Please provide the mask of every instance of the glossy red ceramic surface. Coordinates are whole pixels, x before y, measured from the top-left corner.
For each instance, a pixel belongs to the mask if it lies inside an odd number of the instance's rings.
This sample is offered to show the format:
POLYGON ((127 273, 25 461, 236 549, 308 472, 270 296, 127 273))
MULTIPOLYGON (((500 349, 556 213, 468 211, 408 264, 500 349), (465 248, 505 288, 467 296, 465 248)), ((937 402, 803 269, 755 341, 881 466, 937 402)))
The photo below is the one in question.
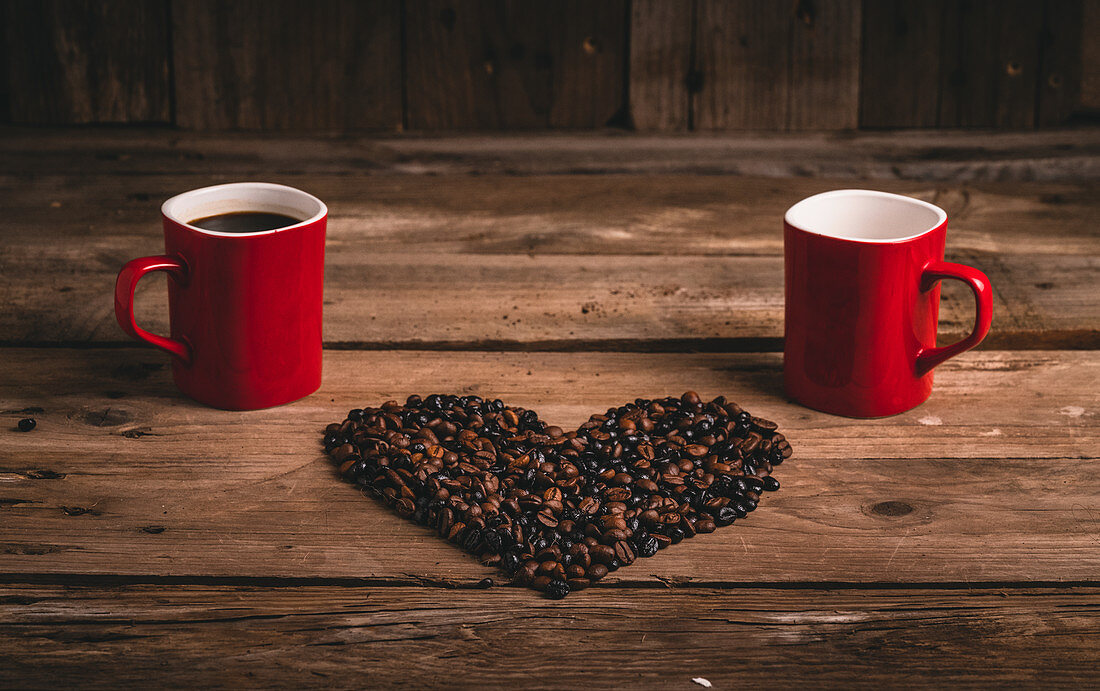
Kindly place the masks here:
POLYGON ((238 205, 236 210, 270 210, 307 218, 303 223, 272 231, 246 234, 214 233, 186 224, 200 214, 184 217, 187 204, 169 206, 185 194, 166 203, 163 214, 166 255, 136 259, 126 264, 117 278, 115 300, 116 316, 124 331, 172 354, 174 379, 180 390, 197 401, 218 408, 235 410, 256 409, 283 404, 311 394, 321 382, 324 251, 327 211, 319 201, 300 191, 262 183, 240 183, 193 191, 233 192, 219 203, 238 205), (168 271, 170 337, 156 336, 136 326, 133 315, 133 297, 137 282, 146 272, 168 271), (253 195, 262 192, 270 199, 281 200, 278 209, 252 205, 253 195), (284 202, 304 205, 296 215, 284 202), (317 208, 312 217, 304 213, 317 208))
MULTIPOLYGON (((991 291, 987 277, 975 268, 943 262, 947 223, 946 214, 937 209, 943 220, 914 236, 895 240, 856 239, 820 234, 792 224, 790 212, 785 223, 785 329, 784 377, 787 394, 798 402, 821 411, 852 417, 879 417, 899 413, 917 406, 930 396, 935 365, 978 344, 989 331, 992 313, 991 291), (976 295, 977 315, 973 332, 957 344, 936 348, 940 279, 953 278, 968 283, 976 295)), ((886 198, 898 196, 868 193, 886 198)))

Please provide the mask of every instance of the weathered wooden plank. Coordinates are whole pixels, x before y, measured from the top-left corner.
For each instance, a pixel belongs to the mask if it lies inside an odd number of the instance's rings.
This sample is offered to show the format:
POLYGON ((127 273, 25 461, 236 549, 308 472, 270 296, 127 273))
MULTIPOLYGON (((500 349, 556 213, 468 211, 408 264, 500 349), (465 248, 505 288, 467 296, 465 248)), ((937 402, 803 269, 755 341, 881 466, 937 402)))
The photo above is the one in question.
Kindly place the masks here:
POLYGON ((621 685, 624 681, 650 688, 687 688, 700 676, 718 688, 741 685, 746 676, 763 677, 775 685, 866 687, 899 684, 1056 685, 1087 687, 1098 682, 1100 621, 1096 589, 948 592, 911 589, 894 591, 680 590, 586 591, 554 603, 516 589, 444 592, 429 588, 298 587, 273 589, 218 586, 75 588, 27 585, 0 589, 0 651, 8 661, 0 670, 0 683, 10 686, 104 685, 113 687, 184 686, 359 686, 363 684, 396 688, 514 686, 548 688, 621 685))
POLYGON ((629 85, 631 120, 638 131, 686 131, 689 127, 689 72, 692 67, 692 2, 670 2, 659 0, 634 0, 631 4, 629 85))
POLYGON ((947 5, 941 65, 940 127, 990 127, 1031 128, 1035 123, 1037 73, 1039 69, 1039 40, 1042 29, 1042 5, 1024 0, 963 0, 947 5))
POLYGON ((77 0, 13 0, 0 4, 0 18, 7 55, 5 60, 8 100, 5 120, 19 123, 48 124, 107 122, 168 122, 172 120, 169 69, 168 4, 166 0, 127 0, 105 3, 77 0))
POLYGON ((695 102, 695 126, 699 129, 831 130, 855 128, 858 122, 860 39, 860 3, 853 0, 823 0, 818 2, 778 3, 765 0, 699 0, 697 12, 696 41, 696 63, 701 71, 702 86, 695 102))
POLYGON ((859 125, 861 18, 862 0, 802 0, 795 4, 790 43, 787 130, 835 130, 854 129, 859 125))
POLYGON ((860 98, 860 127, 872 128, 935 127, 938 119, 941 45, 946 0, 928 0, 918 3, 907 0, 876 0, 863 3, 863 18, 860 98))
MULTIPOLYGON (((782 332, 781 217, 797 199, 838 185, 828 181, 659 177, 650 178, 580 177, 530 178, 487 177, 362 179, 313 175, 269 177, 317 193, 331 205, 325 339, 331 344, 394 347, 496 347, 678 349, 775 349, 782 332)), ((156 202, 180 191, 225 179, 193 176, 144 176, 139 179, 38 177, 29 182, 9 180, 4 223, 0 248, 0 341, 8 344, 121 342, 109 300, 115 275, 125 260, 162 251, 156 202)), ((959 189, 896 184, 879 186, 939 202, 952 215, 948 256, 988 271, 997 295, 997 318, 988 347, 1094 347, 1097 342, 1095 289, 1100 271, 1100 238, 1092 221, 1100 202, 1090 186, 978 186, 959 189)), ((962 336, 973 323, 972 299, 963 286, 947 283, 940 315, 943 341, 962 336)), ((167 329, 162 277, 143 281, 137 314, 147 328, 167 329)))
POLYGON ((1081 61, 1082 71, 1080 103, 1078 107, 1087 112, 1095 112, 1100 111, 1100 0, 1082 0, 1082 26, 1081 61))
POLYGON ((405 522, 339 479, 319 448, 320 431, 354 407, 431 391, 477 392, 535 409, 547 420, 568 427, 623 401, 696 389, 705 397, 724 393, 754 412, 778 421, 797 453, 775 473, 784 486, 747 519, 716 533, 695 539, 609 577, 609 582, 746 583, 806 582, 905 583, 1093 582, 1100 569, 1096 489, 1100 484, 1100 428, 1094 383, 1100 375, 1100 355, 1092 352, 971 353, 941 367, 934 396, 919 409, 885 420, 860 421, 828 416, 791 404, 780 396, 780 355, 542 353, 327 352, 322 391, 293 405, 262 411, 227 413, 192 404, 175 392, 162 355, 146 350, 4 350, 0 359, 0 511, 0 574, 124 574, 136 576, 358 578, 371 582, 402 582, 423 578, 470 584, 494 573, 420 527, 405 522), (33 433, 14 432, 13 421, 30 413, 40 421, 33 433))
POLYGON ((623 0, 594 3, 572 0, 562 3, 527 3, 510 0, 455 3, 446 0, 409 3, 406 7, 406 87, 408 127, 415 130, 480 129, 584 128, 602 127, 623 107, 627 10, 623 0))
MULTIPOLYGON (((272 173, 271 180, 300 187, 323 198, 329 204, 332 239, 345 241, 355 255, 415 250, 425 253, 476 254, 781 256, 781 218, 788 207, 800 199, 827 190, 861 185, 852 181, 708 176, 536 176, 360 177, 325 174, 272 173)), ((80 247, 57 247, 55 240, 95 242, 97 247, 125 252, 153 250, 159 241, 159 205, 165 199, 188 189, 227 180, 225 176, 154 174, 127 176, 13 175, 0 175, 0 195, 6 213, 0 236, 18 242, 2 249, 26 259, 49 245, 58 253, 79 252, 80 247), (54 235, 45 238, 40 231, 46 222, 54 235)), ((960 255, 1100 255, 1100 232, 1093 220, 1100 212, 1095 184, 943 184, 876 180, 874 188, 916 197, 939 205, 949 213, 949 250, 960 255)))
POLYGON ((591 173, 656 174, 679 173, 874 180, 1077 182, 1100 180, 1100 128, 1022 132, 926 131, 869 132, 837 134, 810 133, 698 134, 683 136, 571 134, 520 134, 477 136, 379 138, 375 137, 240 133, 232 135, 156 130, 51 130, 9 127, 0 129, 0 171, 18 175, 49 173, 96 176, 111 173, 134 175, 195 173, 223 177, 325 174, 350 176, 480 174, 530 175, 591 173))
POLYGON ((309 3, 275 0, 224 3, 208 0, 172 3, 177 124, 190 129, 278 129, 339 130, 356 129, 399 130, 402 120, 401 85, 400 4, 397 0, 364 3, 347 0, 318 0, 309 3))
MULTIPOLYGON (((1079 105, 1081 92, 1083 36, 1082 27, 1082 0, 1056 0, 1043 3, 1044 25, 1040 48, 1041 61, 1038 76, 1038 99, 1036 121, 1037 126, 1057 126, 1067 121, 1079 105)), ((1098 40, 1099 36, 1092 36, 1090 40, 1098 40)))
POLYGON ((1020 0, 1016 3, 999 0, 992 3, 993 11, 999 22, 997 59, 1002 66, 996 81, 996 103, 993 125, 1002 128, 1030 128, 1035 126, 1038 106, 1040 59, 1039 47, 1042 39, 1043 8, 1046 4, 1020 0))
MULTIPOLYGON (((339 250, 349 244, 335 237, 330 241, 327 268, 325 343, 334 347, 375 348, 538 349, 542 350, 615 349, 651 351, 775 350, 782 347, 782 259, 775 257, 556 256, 371 253, 342 256, 339 250)), ((112 303, 104 302, 127 255, 116 246, 100 248, 88 262, 87 246, 31 255, 22 248, 1 250, 0 297, 7 307, 0 317, 3 345, 130 344, 116 326, 112 303), (44 275, 50 265, 69 265, 65 272, 44 275)), ((1100 268, 1100 258, 1057 255, 979 259, 950 252, 949 259, 962 259, 988 272, 995 289, 996 328, 983 347, 1045 348, 1092 348, 1098 345, 1095 292, 1100 268)), ((960 339, 973 325, 972 296, 963 286, 949 283, 944 287, 940 318, 940 344, 960 339)), ((156 333, 169 331, 163 279, 154 277, 142 283, 137 307, 138 321, 156 333)), ((158 254, 156 239, 127 244, 140 249, 131 255, 158 254)))
POLYGON ((697 0, 695 61, 701 76, 701 87, 694 100, 694 127, 701 130, 745 129, 772 130, 787 130, 789 107, 789 57, 792 21, 790 4, 765 0, 697 0))

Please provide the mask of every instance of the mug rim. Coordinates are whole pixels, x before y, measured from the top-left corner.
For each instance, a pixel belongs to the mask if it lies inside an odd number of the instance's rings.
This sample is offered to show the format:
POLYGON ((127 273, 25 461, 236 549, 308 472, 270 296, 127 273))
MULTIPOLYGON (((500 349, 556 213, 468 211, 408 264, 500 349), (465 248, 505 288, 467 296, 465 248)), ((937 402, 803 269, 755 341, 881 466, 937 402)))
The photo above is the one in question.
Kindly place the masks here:
POLYGON ((280 233, 300 228, 315 223, 328 215, 327 206, 318 198, 297 188, 276 183, 260 182, 232 182, 192 189, 173 196, 162 203, 160 211, 164 218, 195 232, 218 237, 245 238, 280 233), (195 195, 222 190, 240 188, 256 190, 260 189, 287 192, 304 198, 308 201, 316 204, 319 210, 310 217, 294 224, 268 230, 240 233, 209 230, 193 225, 177 216, 175 207, 180 205, 188 198, 195 195))
POLYGON ((924 236, 937 230, 945 225, 948 219, 946 211, 935 205, 925 201, 904 195, 867 189, 849 188, 823 192, 804 198, 790 207, 784 215, 784 223, 794 229, 813 235, 840 241, 862 243, 876 245, 905 243, 924 236), (801 206, 808 206, 810 202, 837 196, 889 199, 929 210, 936 214, 936 220, 934 224, 916 233, 896 238, 862 238, 812 230, 792 220, 792 214, 797 212, 801 206))

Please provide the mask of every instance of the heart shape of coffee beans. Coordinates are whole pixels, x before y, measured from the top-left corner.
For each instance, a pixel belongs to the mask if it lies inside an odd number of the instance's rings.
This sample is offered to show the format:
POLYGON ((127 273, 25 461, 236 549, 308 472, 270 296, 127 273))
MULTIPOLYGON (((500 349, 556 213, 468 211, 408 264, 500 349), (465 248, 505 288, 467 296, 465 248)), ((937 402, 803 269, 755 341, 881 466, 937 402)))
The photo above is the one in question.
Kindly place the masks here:
POLYGON ((574 432, 545 424, 535 412, 474 396, 410 396, 403 406, 392 400, 377 408, 353 409, 342 423, 328 425, 323 441, 327 453, 338 463, 343 477, 380 497, 400 515, 437 531, 440 536, 477 556, 483 564, 498 566, 518 584, 531 586, 556 599, 591 585, 613 571, 689 537, 729 525, 755 509, 763 492, 779 489, 771 469, 791 455, 791 447, 773 422, 752 416, 722 396, 705 403, 692 391, 678 398, 641 399, 592 417, 574 432))

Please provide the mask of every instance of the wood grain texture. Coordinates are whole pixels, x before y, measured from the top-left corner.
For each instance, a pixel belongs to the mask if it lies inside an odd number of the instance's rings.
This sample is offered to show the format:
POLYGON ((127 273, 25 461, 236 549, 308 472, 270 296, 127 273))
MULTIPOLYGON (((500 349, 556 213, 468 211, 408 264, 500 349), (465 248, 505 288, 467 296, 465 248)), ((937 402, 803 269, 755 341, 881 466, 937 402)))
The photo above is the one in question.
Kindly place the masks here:
POLYGON ((349 0, 246 2, 224 5, 211 1, 126 0, 103 6, 83 0, 11 1, 4 3, 4 114, 9 121, 34 124, 104 122, 173 122, 194 129, 400 130, 405 121, 417 130, 639 127, 643 130, 844 130, 862 126, 1027 127, 1057 125, 1095 100, 1091 65, 1095 9, 1092 0, 1027 1, 967 0, 955 3, 862 2, 858 0, 687 0, 664 3, 649 0, 534 4, 508 0, 356 3, 349 0))
POLYGON ((1035 125, 1037 80, 1043 6, 1027 0, 962 0, 947 5, 941 63, 941 90, 939 126, 944 127, 981 127, 1030 128, 1035 125))
POLYGON ((784 486, 747 519, 611 575, 608 582, 717 584, 1094 582, 1100 563, 1097 549, 1100 428, 1094 383, 1100 375, 1100 355, 1090 352, 978 352, 950 361, 937 371, 937 390, 923 407, 886 420, 858 421, 817 413, 785 401, 781 393, 781 355, 725 354, 326 352, 324 385, 318 393, 291 406, 231 414, 197 405, 175 392, 164 356, 147 350, 4 349, 0 361, 0 512, 0 574, 123 574, 132 576, 338 578, 414 584, 422 580, 471 584, 493 573, 422 527, 407 523, 339 479, 318 445, 325 424, 341 419, 350 408, 420 392, 476 392, 537 410, 545 420, 568 427, 621 402, 696 389, 706 398, 723 392, 753 412, 777 421, 795 448, 795 456, 775 472, 784 486), (39 422, 31 434, 13 431, 14 420, 31 413, 39 422))
POLYGON ((635 129, 641 131, 686 131, 689 127, 689 72, 692 68, 693 2, 685 1, 671 2, 664 0, 634 0, 631 4, 629 86, 631 118, 635 129))
POLYGON ((72 588, 26 585, 0 589, 0 651, 7 657, 0 679, 7 686, 54 686, 70 683, 93 687, 204 686, 361 686, 366 678, 371 685, 397 688, 515 686, 538 688, 617 686, 626 681, 648 688, 690 688, 692 678, 703 677, 719 689, 741 684, 746 676, 765 676, 771 684, 869 688, 897 682, 902 669, 906 684, 1089 686, 1098 682, 1100 620, 1096 589, 1009 590, 948 593, 915 589, 884 591, 691 590, 587 591, 553 603, 514 588, 452 592, 421 588, 303 587, 272 589, 223 586, 72 588))
POLYGON ((173 39, 177 113, 177 123, 184 128, 209 130, 242 129, 294 130, 399 130, 402 118, 401 83, 400 5, 397 0, 358 3, 350 0, 319 0, 307 4, 290 0, 252 0, 227 4, 205 0, 172 3, 173 39))
POLYGON ((919 3, 908 0, 876 0, 863 3, 862 56, 860 66, 860 126, 866 128, 935 127, 938 121, 941 47, 946 0, 927 0, 919 3))
POLYGON ((5 59, 8 105, 5 120, 18 123, 55 124, 103 122, 170 122, 172 118, 169 69, 168 0, 123 0, 107 3, 78 0, 10 0, 0 4, 0 22, 4 36, 5 59))
POLYGON ((861 0, 797 0, 791 30, 787 130, 838 130, 853 129, 858 126, 860 80, 861 0))
POLYGON ((484 0, 458 4, 450 0, 433 0, 406 4, 406 65, 407 123, 413 130, 572 128, 602 128, 623 107, 627 10, 623 0, 600 2, 527 3, 516 0, 484 0))
MULTIPOLYGON (((778 224, 784 210, 800 198, 838 186, 830 181, 699 177, 472 177, 371 178, 267 175, 265 179, 300 186, 326 200, 331 210, 327 271, 325 339, 331 346, 400 347, 680 350, 777 349, 782 332, 782 242, 778 224)), ((157 202, 181 191, 224 180, 217 176, 143 176, 136 178, 41 176, 10 188, 0 250, 0 331, 4 343, 127 343, 116 325, 109 297, 118 268, 128 259, 161 252, 157 202)), ((943 206, 952 217, 948 257, 986 270, 995 288, 997 319, 986 347, 1095 347, 1098 337, 1095 289, 1100 271, 1100 238, 1091 219, 1099 202, 1090 185, 941 187, 898 183, 877 186, 927 199, 943 206)), ((963 287, 945 286, 940 323, 944 343, 968 332, 973 320, 972 298, 963 287)), ((137 307, 140 323, 157 331, 168 328, 162 276, 142 281, 137 307)))
POLYGON ((1100 112, 1100 0, 1082 0, 1082 26, 1081 61, 1082 71, 1080 105, 1081 110, 1091 113, 1100 112))
POLYGON ((696 61, 702 74, 702 86, 695 105, 695 126, 700 129, 834 130, 855 128, 858 123, 860 40, 860 3, 854 0, 804 0, 792 4, 757 0, 698 0, 696 35, 696 61))
MULTIPOLYGON (((1057 126, 1067 121, 1079 106, 1081 92, 1083 35, 1082 28, 1083 13, 1081 0, 1057 0, 1043 4, 1043 32, 1040 45, 1040 69, 1038 73, 1038 98, 1036 124, 1041 127, 1057 126)), ((1093 41, 1100 40, 1100 36, 1093 35, 1088 40, 1093 41)))
POLYGON ((914 131, 843 133, 782 133, 606 136, 592 133, 545 133, 388 138, 358 135, 305 136, 288 133, 237 133, 233 135, 140 129, 79 130, 0 127, 0 171, 14 175, 41 174, 142 176, 163 174, 198 173, 211 177, 325 174, 353 176, 502 174, 512 176, 579 174, 653 174, 744 175, 789 178, 828 178, 874 184, 884 180, 957 182, 1100 182, 1100 128, 1022 132, 914 131))
POLYGON ((790 4, 765 0, 697 0, 695 62, 701 74, 701 87, 694 100, 694 127, 700 130, 746 129, 757 130, 783 130, 787 128, 790 84, 789 77, 789 59, 792 17, 790 4))

